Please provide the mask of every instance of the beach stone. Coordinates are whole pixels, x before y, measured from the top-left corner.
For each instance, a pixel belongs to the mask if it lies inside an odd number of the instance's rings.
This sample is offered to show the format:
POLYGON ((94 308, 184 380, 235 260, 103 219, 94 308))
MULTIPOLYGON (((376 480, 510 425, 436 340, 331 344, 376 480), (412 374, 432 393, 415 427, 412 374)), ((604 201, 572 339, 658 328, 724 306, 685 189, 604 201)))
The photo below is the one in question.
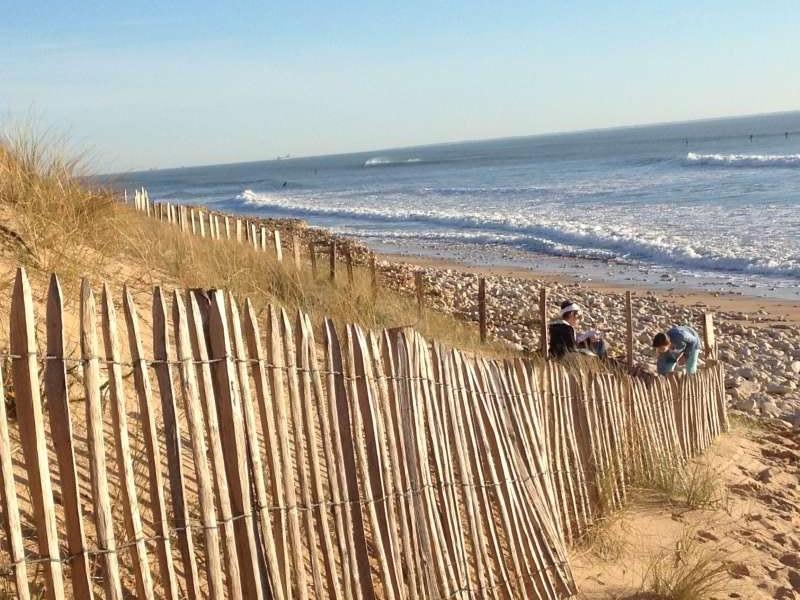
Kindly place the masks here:
POLYGON ((773 400, 769 398, 762 398, 759 403, 759 407, 762 415, 775 418, 780 416, 781 410, 773 400))
POLYGON ((730 563, 728 569, 730 574, 735 578, 740 579, 744 577, 747 577, 751 574, 747 565, 743 563, 738 562, 736 563, 730 563))
POLYGON ((741 377, 748 380, 753 381, 756 377, 756 373, 752 368, 748 367, 744 367, 739 369, 736 374, 741 377))
POLYGON ((726 377, 725 382, 725 388, 728 389, 739 388, 745 380, 741 377, 737 375, 731 377, 726 377))
POLYGON ((781 563, 787 566, 792 567, 796 569, 800 569, 800 554, 796 553, 787 553, 782 555, 779 559, 781 563))
POLYGON ((795 591, 800 591, 800 572, 795 570, 791 569, 788 572, 788 576, 789 582, 795 591))
POLYGON ((797 361, 793 361, 790 365, 790 370, 795 374, 800 374, 800 361, 795 360, 797 361))
POLYGON ((760 392, 761 388, 759 384, 755 382, 746 380, 742 380, 739 386, 731 390, 731 395, 736 399, 746 399, 755 394, 760 392))
POLYGON ((794 592, 789 588, 784 586, 779 586, 776 590, 773 596, 773 599, 778 600, 795 600, 796 596, 794 592))
POLYGON ((745 412, 749 414, 755 414, 757 408, 757 404, 754 399, 750 398, 741 398, 736 400, 735 398, 733 406, 738 410, 745 412))
POLYGON ((756 477, 757 480, 763 483, 768 483, 772 480, 774 473, 773 468, 767 467, 758 473, 756 477))
POLYGON ((775 383, 768 383, 766 387, 766 391, 770 394, 781 395, 785 395, 791 393, 792 388, 786 385, 775 383))

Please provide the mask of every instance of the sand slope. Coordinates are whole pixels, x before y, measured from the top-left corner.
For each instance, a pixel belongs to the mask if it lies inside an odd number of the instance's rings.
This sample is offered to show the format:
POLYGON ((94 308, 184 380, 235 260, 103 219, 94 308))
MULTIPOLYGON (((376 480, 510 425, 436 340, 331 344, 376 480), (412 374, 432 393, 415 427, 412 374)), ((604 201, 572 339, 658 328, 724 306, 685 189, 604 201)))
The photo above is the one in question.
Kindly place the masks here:
POLYGON ((635 494, 629 506, 611 526, 610 537, 620 553, 619 557, 601 558, 596 549, 575 550, 572 565, 584 599, 593 600, 648 598, 640 593, 646 572, 658 555, 668 556, 670 560, 681 560, 686 553, 705 557, 728 567, 713 598, 772 599, 800 599, 800 433, 770 425, 755 425, 739 421, 730 433, 723 435, 701 461, 717 473, 719 480, 719 501, 715 507, 692 509, 678 503, 666 502, 663 494, 641 490, 635 494))

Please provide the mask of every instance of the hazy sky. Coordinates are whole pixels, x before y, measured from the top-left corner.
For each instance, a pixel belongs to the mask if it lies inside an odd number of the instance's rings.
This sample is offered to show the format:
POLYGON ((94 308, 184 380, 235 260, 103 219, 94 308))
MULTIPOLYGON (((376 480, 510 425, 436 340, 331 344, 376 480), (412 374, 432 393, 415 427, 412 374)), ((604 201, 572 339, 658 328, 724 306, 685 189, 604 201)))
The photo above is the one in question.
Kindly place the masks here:
POLYGON ((470 139, 796 109, 800 108, 800 1, 693 0, 646 2, 424 2, 420 1, 322 2, 121 2, 0 0, 0 118, 4 121, 33 113, 38 122, 70 137, 77 146, 91 149, 98 171, 110 171, 268 159, 280 154, 311 155, 470 139))

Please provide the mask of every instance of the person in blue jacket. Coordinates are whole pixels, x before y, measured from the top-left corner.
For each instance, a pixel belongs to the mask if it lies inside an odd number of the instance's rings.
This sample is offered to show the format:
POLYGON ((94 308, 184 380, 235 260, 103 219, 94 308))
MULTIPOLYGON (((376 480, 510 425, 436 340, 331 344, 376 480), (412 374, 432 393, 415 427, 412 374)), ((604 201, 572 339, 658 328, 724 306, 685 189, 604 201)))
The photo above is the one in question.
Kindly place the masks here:
POLYGON ((660 332, 653 338, 653 346, 658 353, 657 366, 659 375, 665 375, 673 372, 680 361, 685 362, 687 374, 694 374, 697 370, 699 354, 701 347, 700 339, 696 331, 688 326, 673 326, 666 333, 660 332))

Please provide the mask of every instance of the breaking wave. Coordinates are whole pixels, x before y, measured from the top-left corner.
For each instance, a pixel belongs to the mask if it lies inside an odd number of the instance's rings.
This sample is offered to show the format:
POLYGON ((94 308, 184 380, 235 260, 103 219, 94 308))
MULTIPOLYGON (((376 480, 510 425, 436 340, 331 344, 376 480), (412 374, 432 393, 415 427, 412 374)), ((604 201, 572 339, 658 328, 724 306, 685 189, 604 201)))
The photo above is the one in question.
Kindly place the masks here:
POLYGON ((689 152, 686 157, 687 163, 691 165, 723 166, 730 167, 800 167, 800 154, 775 155, 769 154, 704 154, 689 152))
POLYGON ((285 197, 246 190, 236 198, 249 206, 263 207, 273 213, 300 218, 328 218, 346 222, 351 231, 363 237, 406 238, 433 238, 513 245, 537 252, 558 256, 608 260, 636 260, 694 270, 717 271, 798 278, 800 274, 800 257, 758 258, 741 255, 736 247, 712 247, 680 237, 657 232, 647 233, 634 226, 611 222, 582 222, 556 216, 535 216, 503 211, 474 211, 457 208, 410 208, 334 204, 320 205, 318 200, 285 197), (376 225, 384 231, 375 233, 376 225))
POLYGON ((419 163, 423 161, 420 158, 396 159, 385 157, 374 157, 365 161, 363 165, 365 167, 387 166, 411 164, 412 163, 419 163))

